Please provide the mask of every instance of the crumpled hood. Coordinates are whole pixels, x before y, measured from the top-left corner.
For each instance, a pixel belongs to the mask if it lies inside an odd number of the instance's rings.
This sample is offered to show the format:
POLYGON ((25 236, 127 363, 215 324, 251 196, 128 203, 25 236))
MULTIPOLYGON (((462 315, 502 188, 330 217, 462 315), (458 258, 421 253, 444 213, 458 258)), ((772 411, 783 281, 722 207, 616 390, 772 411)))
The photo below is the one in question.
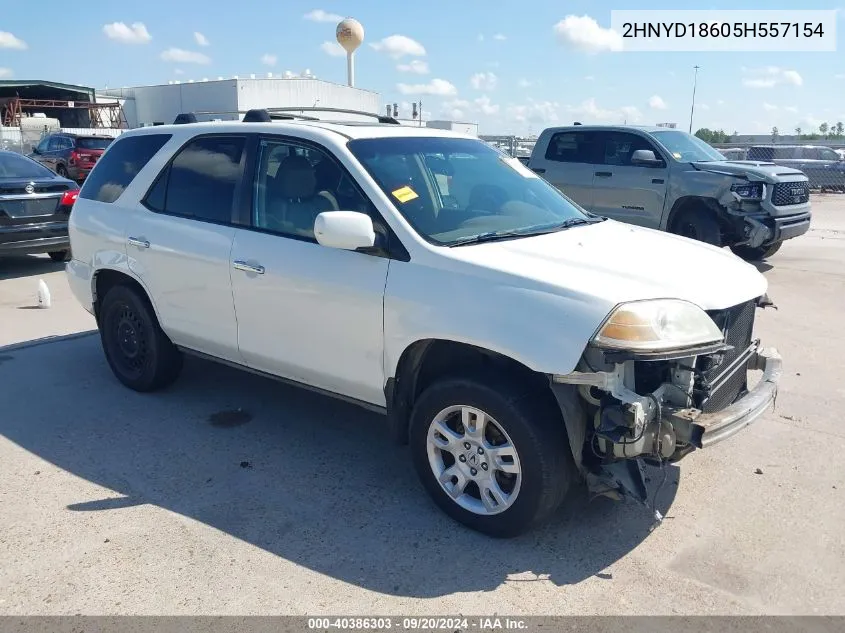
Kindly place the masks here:
POLYGON ((784 181, 807 180, 806 176, 799 170, 774 164, 770 162, 741 160, 732 161, 727 160, 723 161, 717 161, 695 162, 691 164, 700 171, 707 171, 729 175, 747 176, 754 180, 762 180, 770 184, 784 181))
POLYGON ((756 268, 724 249, 670 234, 609 220, 591 225, 579 226, 551 234, 449 249, 451 257, 521 278, 513 281, 529 287, 534 282, 555 287, 554 292, 580 301, 599 300, 612 306, 625 301, 657 298, 676 298, 689 301, 706 310, 724 309, 763 295, 767 289, 767 280, 756 268))

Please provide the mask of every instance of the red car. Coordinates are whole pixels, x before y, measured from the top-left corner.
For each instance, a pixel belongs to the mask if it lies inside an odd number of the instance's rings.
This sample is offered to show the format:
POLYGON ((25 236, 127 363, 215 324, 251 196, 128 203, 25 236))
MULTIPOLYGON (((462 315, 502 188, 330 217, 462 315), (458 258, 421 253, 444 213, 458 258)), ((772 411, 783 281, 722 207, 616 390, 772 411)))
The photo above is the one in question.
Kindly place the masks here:
POLYGON ((85 179, 102 153, 114 139, 110 136, 80 135, 60 132, 46 135, 34 150, 30 157, 54 171, 58 175, 78 182, 85 179))

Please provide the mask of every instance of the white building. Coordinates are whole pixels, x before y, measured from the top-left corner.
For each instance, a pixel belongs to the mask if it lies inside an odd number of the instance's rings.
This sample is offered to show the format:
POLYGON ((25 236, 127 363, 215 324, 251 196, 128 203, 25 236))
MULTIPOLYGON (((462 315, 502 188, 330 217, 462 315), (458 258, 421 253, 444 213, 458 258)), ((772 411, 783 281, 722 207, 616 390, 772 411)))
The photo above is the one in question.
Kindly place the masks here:
POLYGON ((478 124, 476 123, 441 120, 426 121, 426 127, 447 130, 460 133, 478 136, 478 124))
POLYGON ((243 117, 237 113, 256 108, 291 107, 316 107, 339 108, 376 113, 381 113, 380 95, 375 92, 310 78, 258 78, 252 76, 245 78, 176 82, 160 85, 97 90, 98 101, 107 102, 111 97, 121 100, 129 128, 161 124, 172 124, 178 114, 192 112, 202 121, 215 119, 232 120, 243 117), (200 114, 204 112, 213 112, 222 114, 200 114))

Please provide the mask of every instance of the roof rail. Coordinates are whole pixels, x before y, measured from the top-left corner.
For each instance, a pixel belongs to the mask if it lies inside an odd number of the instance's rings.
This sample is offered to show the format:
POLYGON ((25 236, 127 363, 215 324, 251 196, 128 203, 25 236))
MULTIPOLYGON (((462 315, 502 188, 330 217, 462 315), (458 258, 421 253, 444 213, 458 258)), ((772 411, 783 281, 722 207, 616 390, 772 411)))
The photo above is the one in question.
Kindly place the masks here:
POLYGON ((175 119, 173 125, 186 124, 197 123, 197 118, 195 113, 191 112, 192 113, 180 113, 175 119))
POLYGON ((394 124, 399 126, 399 121, 393 117, 370 112, 348 109, 321 107, 316 106, 314 107, 292 107, 270 108, 265 109, 270 113, 289 112, 322 112, 342 114, 348 114, 371 117, 377 119, 379 123, 394 124))

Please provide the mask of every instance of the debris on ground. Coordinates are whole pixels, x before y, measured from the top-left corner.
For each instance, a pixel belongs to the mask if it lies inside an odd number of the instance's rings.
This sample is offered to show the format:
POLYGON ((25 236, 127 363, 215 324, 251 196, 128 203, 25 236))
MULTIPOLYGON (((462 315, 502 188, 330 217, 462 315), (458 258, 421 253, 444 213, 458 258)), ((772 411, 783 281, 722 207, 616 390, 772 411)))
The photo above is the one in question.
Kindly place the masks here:
POLYGON ((240 467, 245 469, 252 468, 252 463, 248 461, 241 461, 240 463, 240 467))
POLYGON ((755 474, 762 475, 763 473, 762 469, 758 468, 754 471, 755 474))

